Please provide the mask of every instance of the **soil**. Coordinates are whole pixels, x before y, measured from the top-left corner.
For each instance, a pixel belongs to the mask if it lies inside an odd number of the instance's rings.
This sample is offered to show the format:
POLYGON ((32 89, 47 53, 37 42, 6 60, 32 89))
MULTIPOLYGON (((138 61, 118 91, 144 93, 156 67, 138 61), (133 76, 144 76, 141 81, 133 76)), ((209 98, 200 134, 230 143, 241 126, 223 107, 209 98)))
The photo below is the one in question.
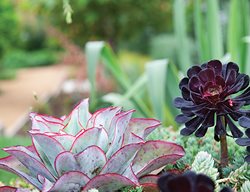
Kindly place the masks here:
POLYGON ((11 136, 15 132, 16 128, 32 109, 34 105, 40 102, 44 102, 52 95, 57 91, 61 84, 66 78, 68 74, 68 66, 64 65, 53 65, 53 66, 38 68, 22 69, 18 71, 17 78, 13 80, 0 81, 0 87, 1 91, 0 98, 0 123, 2 127, 5 134, 11 136))

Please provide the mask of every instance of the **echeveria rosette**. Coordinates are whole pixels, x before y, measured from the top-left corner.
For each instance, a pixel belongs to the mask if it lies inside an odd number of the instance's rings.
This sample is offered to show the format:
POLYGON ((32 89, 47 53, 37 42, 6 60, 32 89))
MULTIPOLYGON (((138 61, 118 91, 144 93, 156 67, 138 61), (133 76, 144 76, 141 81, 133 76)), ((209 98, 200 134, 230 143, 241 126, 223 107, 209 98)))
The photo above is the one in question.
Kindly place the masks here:
POLYGON ((250 163, 250 118, 248 117, 242 117, 239 119, 239 123, 242 127, 247 128, 245 132, 246 138, 240 138, 236 140, 236 143, 241 146, 246 146, 246 150, 248 154, 247 155, 245 158, 245 161, 249 163, 250 163))
POLYGON ((32 127, 30 133, 32 140, 32 146, 27 147, 19 146, 4 148, 4 150, 11 155, 0 160, 0 167, 13 172, 22 177, 32 184, 38 189, 43 192, 52 191, 87 191, 93 187, 102 191, 114 191, 127 186, 141 186, 157 189, 156 182, 157 176, 149 174, 153 171, 169 163, 173 163, 184 155, 184 151, 182 147, 174 143, 163 141, 146 141, 145 138, 161 123, 154 119, 132 118, 133 110, 127 111, 122 111, 120 107, 110 107, 99 110, 92 114, 88 110, 88 99, 81 102, 67 117, 59 118, 31 113, 32 127))
MULTIPOLYGON (((181 175, 176 175, 169 173, 165 174, 158 179, 158 187, 160 188, 161 192, 209 192, 214 192, 215 190, 215 185, 211 178, 205 175, 201 174, 196 174, 195 172, 189 171, 181 175)), ((219 192, 231 192, 233 191, 229 188, 225 187, 219 192)))
POLYGON ((187 76, 182 79, 179 85, 181 90, 182 96, 175 99, 175 106, 180 109, 182 113, 175 118, 178 123, 184 123, 186 127, 181 130, 181 134, 186 136, 194 133, 198 137, 203 137, 209 128, 215 126, 214 133, 215 139, 218 140, 222 135, 231 135, 235 138, 241 138, 243 135, 242 131, 235 125, 233 121, 238 121, 239 118, 250 114, 250 111, 242 109, 242 107, 250 104, 249 76, 245 74, 240 73, 237 64, 231 62, 224 64, 217 60, 212 60, 200 66, 192 66, 187 72, 187 76), (231 133, 231 134, 228 133, 227 126, 231 133), (237 96, 232 96, 237 93, 237 96))

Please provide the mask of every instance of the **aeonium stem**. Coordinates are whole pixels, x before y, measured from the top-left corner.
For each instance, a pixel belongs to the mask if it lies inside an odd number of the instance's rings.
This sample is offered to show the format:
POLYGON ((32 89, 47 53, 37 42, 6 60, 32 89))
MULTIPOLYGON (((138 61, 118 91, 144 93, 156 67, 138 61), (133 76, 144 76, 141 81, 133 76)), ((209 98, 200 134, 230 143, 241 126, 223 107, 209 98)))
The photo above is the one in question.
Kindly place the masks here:
POLYGON ((228 152, 227 141, 226 134, 222 135, 220 137, 220 144, 221 158, 220 162, 221 168, 223 168, 227 166, 228 166, 228 161, 229 163, 228 156, 228 152))
MULTIPOLYGON (((221 157, 220 164, 221 168, 223 168, 227 166, 228 166, 229 161, 228 156, 228 150, 227 141, 227 137, 226 133, 220 136, 220 147, 221 157)), ((226 128, 225 117, 222 117, 222 123, 224 128, 226 128)))

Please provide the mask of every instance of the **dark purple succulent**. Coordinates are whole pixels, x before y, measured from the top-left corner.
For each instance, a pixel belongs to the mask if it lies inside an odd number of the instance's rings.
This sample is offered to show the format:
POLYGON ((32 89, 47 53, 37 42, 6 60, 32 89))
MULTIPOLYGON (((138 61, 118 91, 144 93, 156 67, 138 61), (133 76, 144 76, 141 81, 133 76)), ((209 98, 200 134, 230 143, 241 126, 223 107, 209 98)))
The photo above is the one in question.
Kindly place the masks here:
POLYGON ((227 127, 228 126, 233 138, 241 138, 243 135, 242 131, 235 125, 233 121, 238 121, 239 118, 250 114, 250 111, 242 109, 243 106, 250 104, 250 96, 249 77, 248 75, 240 73, 237 64, 230 62, 224 65, 218 60, 212 60, 200 66, 192 66, 187 72, 187 76, 182 79, 178 87, 181 89, 182 97, 177 97, 174 102, 176 107, 180 109, 182 113, 175 118, 178 123, 184 123, 186 127, 181 130, 181 135, 190 135, 195 132, 196 137, 203 137, 206 133, 209 127, 215 126, 214 133, 215 139, 218 140, 223 135, 228 135, 227 127), (239 94, 242 90, 246 90, 243 93, 239 94), (233 95, 237 95, 234 98, 233 95))
POLYGON ((249 163, 250 163, 250 118, 246 117, 241 117, 239 120, 239 124, 243 127, 247 128, 245 132, 245 133, 247 137, 248 138, 240 138, 236 140, 236 142, 237 144, 242 146, 246 146, 247 153, 248 153, 246 157, 245 156, 245 161, 249 163))
MULTIPOLYGON (((158 179, 158 186, 161 192, 210 192, 214 192, 215 188, 215 185, 211 178, 205 175, 201 174, 197 174, 191 171, 189 171, 181 175, 176 175, 169 173, 166 174, 162 176, 158 179)), ((231 192, 233 191, 229 188, 225 187, 219 192, 231 192)))

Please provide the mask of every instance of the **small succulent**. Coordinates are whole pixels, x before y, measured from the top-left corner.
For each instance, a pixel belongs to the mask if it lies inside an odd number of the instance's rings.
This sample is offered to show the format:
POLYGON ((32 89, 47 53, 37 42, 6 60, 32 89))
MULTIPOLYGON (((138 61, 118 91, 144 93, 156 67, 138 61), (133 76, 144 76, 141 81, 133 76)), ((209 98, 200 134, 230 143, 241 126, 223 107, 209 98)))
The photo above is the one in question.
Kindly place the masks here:
MULTIPOLYGON (((215 185, 213 181, 208 176, 201 174, 196 174, 195 172, 189 171, 181 175, 173 175, 175 174, 168 173, 162 176, 158 179, 158 187, 160 188, 161 192, 179 192, 183 191, 188 192, 214 192, 215 188, 215 185)), ((229 188, 225 187, 219 192, 231 192, 233 191, 229 188)))
POLYGON ((230 62, 223 65, 219 60, 212 60, 200 66, 192 66, 187 72, 187 76, 182 79, 179 85, 181 90, 182 96, 175 99, 175 106, 181 109, 182 113, 175 118, 177 122, 185 124, 185 128, 181 129, 181 134, 186 136, 194 133, 198 137, 203 137, 206 133, 209 127, 215 126, 214 133, 215 139, 218 140, 223 135, 228 134, 227 128, 228 126, 231 133, 234 138, 239 138, 243 136, 242 132, 233 122, 233 120, 237 122, 240 117, 250 114, 250 110, 243 110, 242 107, 250 104, 250 96, 249 77, 248 75, 240 73, 237 64, 230 62), (233 98, 232 95, 244 90, 246 90, 243 93, 233 98))
POLYGON ((245 161, 249 163, 250 163, 250 118, 246 117, 241 117, 239 120, 239 124, 243 127, 247 128, 245 132, 245 133, 247 137, 248 138, 240 138, 236 140, 236 143, 239 145, 243 146, 247 146, 247 151, 248 155, 245 157, 245 161))
POLYGON ((92 114, 88 110, 88 99, 85 99, 66 117, 59 118, 31 113, 32 127, 30 133, 32 140, 32 145, 28 147, 19 146, 4 148, 4 150, 11 155, 0 160, 0 168, 13 172, 27 180, 39 190, 45 192, 50 191, 71 192, 86 191, 94 188, 102 192, 109 191, 115 191, 128 186, 140 186, 147 187, 157 190, 156 184, 157 176, 151 174, 151 172, 169 163, 173 163, 184 155, 184 151, 182 147, 174 143, 164 141, 154 140, 145 141, 145 139, 160 123, 156 119, 131 118, 133 110, 127 111, 123 111, 118 107, 110 107, 99 110, 92 114))

